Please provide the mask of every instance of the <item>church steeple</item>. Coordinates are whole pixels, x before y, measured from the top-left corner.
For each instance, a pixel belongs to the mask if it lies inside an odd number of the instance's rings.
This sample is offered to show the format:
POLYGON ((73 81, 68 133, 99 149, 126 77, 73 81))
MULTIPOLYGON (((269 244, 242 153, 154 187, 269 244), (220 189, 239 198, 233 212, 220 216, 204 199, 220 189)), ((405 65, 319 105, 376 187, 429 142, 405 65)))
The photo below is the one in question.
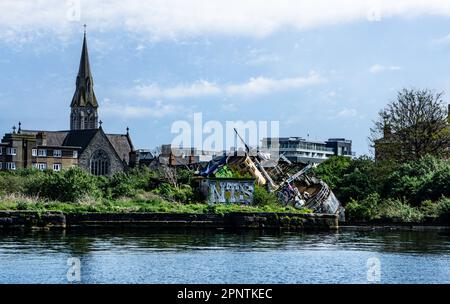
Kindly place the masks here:
POLYGON ((98 128, 98 116, 97 112, 98 104, 93 87, 93 79, 90 66, 89 59, 86 35, 86 29, 84 35, 83 44, 78 73, 76 80, 76 89, 71 104, 71 130, 90 129, 94 129, 98 128))

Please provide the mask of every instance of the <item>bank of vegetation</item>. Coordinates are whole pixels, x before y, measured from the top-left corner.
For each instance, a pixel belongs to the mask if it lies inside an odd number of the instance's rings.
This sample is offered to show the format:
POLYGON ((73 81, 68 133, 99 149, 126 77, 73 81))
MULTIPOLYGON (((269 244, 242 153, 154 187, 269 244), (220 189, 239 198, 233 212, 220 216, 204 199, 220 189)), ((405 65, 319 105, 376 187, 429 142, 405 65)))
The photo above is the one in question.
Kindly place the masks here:
POLYGON ((163 173, 159 171, 152 171, 147 168, 134 169, 126 173, 118 173, 110 177, 102 176, 93 176, 76 167, 61 172, 45 171, 30 169, 0 172, 0 210, 60 211, 76 213, 97 212, 157 212, 180 213, 215 213, 240 212, 281 212, 304 213, 310 211, 305 209, 298 210, 292 207, 284 207, 278 204, 276 196, 272 193, 268 193, 265 189, 257 186, 254 195, 254 203, 250 205, 225 204, 221 205, 209 205, 205 202, 205 198, 197 191, 196 182, 192 172, 179 168, 175 174, 177 180, 175 185, 167 181, 163 173))
POLYGON ((404 89, 398 93, 396 98, 380 111, 377 119, 371 129, 370 141, 375 153, 375 159, 363 156, 356 159, 341 157, 331 158, 316 168, 316 173, 327 182, 346 208, 347 219, 354 221, 422 222, 429 221, 450 222, 450 107, 443 100, 443 93, 435 93, 429 90, 404 89))
POLYGON ((450 220, 450 164, 448 160, 438 158, 428 155, 417 161, 412 161, 401 164, 388 161, 376 161, 368 157, 363 157, 352 159, 345 157, 334 157, 319 165, 315 170, 317 175, 327 182, 346 209, 347 219, 351 221, 377 221, 375 220, 398 222, 419 222, 433 219, 450 220))

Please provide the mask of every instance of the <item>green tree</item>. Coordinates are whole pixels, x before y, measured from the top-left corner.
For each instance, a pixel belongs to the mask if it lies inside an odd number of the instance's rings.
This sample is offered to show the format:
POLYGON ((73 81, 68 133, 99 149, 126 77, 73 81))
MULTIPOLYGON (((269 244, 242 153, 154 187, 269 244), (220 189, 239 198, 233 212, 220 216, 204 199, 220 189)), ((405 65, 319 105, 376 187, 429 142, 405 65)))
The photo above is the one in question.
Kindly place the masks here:
POLYGON ((450 196, 450 165, 448 161, 437 158, 430 155, 428 155, 416 161, 412 161, 405 163, 389 175, 389 177, 385 180, 382 192, 384 198, 395 198, 405 200, 412 204, 417 205, 425 200, 432 199, 438 199, 442 196, 450 196))
POLYGON ((434 93, 429 90, 413 90, 404 89, 399 92, 395 101, 389 103, 387 107, 379 112, 379 117, 371 130, 371 135, 370 140, 375 151, 377 159, 389 159, 394 160, 400 163, 412 160, 418 160, 428 154, 434 155, 440 157, 446 154, 450 135, 450 128, 448 125, 448 120, 447 107, 442 98, 443 93, 434 93))
POLYGON ((322 163, 314 170, 315 174, 319 177, 326 183, 334 190, 341 184, 343 176, 347 171, 351 164, 351 160, 349 157, 341 156, 335 156, 331 157, 322 163))

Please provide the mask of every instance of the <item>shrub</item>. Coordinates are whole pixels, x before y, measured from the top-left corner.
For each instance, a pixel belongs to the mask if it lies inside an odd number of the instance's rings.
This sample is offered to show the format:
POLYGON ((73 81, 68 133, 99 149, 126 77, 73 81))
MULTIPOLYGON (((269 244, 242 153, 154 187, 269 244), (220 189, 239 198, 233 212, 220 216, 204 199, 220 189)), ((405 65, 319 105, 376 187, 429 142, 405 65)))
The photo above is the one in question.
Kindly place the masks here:
POLYGON ((370 175, 365 172, 362 172, 359 168, 355 168, 353 172, 344 175, 341 181, 341 186, 337 190, 335 194, 343 203, 347 202, 351 199, 361 200, 365 198, 370 194, 375 192, 376 188, 375 184, 370 175))
POLYGON ((26 193, 35 196, 40 196, 52 200, 56 200, 64 202, 75 202, 87 195, 98 195, 97 187, 95 178, 83 170, 77 167, 75 167, 59 172, 48 171, 41 173, 37 173, 27 180, 26 187, 26 193))
POLYGON ((450 163, 444 160, 438 159, 432 156, 427 156, 422 158, 418 161, 406 163, 402 165, 387 178, 384 187, 384 197, 390 197, 405 200, 417 206, 421 202, 428 199, 437 199, 443 195, 448 197, 450 190, 450 163))
POLYGON ((333 189, 335 189, 341 184, 342 178, 346 171, 350 166, 351 162, 350 158, 342 156, 336 156, 328 159, 324 162, 319 165, 314 171, 317 175, 333 189))
POLYGON ((156 194, 160 195, 164 198, 168 200, 175 201, 183 203, 187 203, 195 201, 196 195, 192 189, 192 187, 188 185, 182 185, 178 187, 175 187, 167 183, 162 183, 159 187, 152 191, 156 194))
POLYGON ((27 203, 23 201, 19 201, 16 206, 16 209, 19 210, 28 210, 28 205, 27 203))
POLYGON ((194 195, 192 187, 189 185, 181 185, 173 190, 173 199, 178 202, 185 203, 185 204, 193 202, 194 195))
POLYGON ((418 192, 419 198, 424 199, 437 200, 442 196, 446 197, 450 197, 450 163, 448 166, 441 168, 431 174, 433 175, 425 181, 418 192))
POLYGON ((24 178, 23 178, 18 174, 7 172, 0 172, 0 192, 11 193, 9 194, 16 193, 20 193, 24 191, 24 178))
POLYGON ((274 193, 269 193, 265 188, 255 184, 255 188, 253 196, 253 204, 256 205, 260 206, 269 205, 273 205, 278 203, 278 199, 274 193))
POLYGON ((123 172, 119 172, 110 177, 107 186, 106 193, 104 194, 109 195, 113 198, 126 197, 134 197, 136 193, 136 184, 131 177, 127 174, 123 172))
POLYGON ((424 215, 422 216, 433 217, 438 217, 439 215, 439 204, 430 200, 426 200, 422 202, 419 208, 420 212, 424 215))
POLYGON ((152 185, 152 181, 158 178, 158 177, 155 171, 151 171, 148 167, 139 167, 131 170, 127 175, 131 178, 133 187, 137 190, 139 189, 148 191, 153 189, 152 185))
POLYGON ((377 217, 381 219, 387 220, 395 222, 419 222, 423 219, 423 215, 417 208, 413 207, 408 204, 396 199, 388 199, 379 205, 379 209, 377 217))
POLYGON ((442 197, 438 202, 438 215, 441 220, 448 221, 450 220, 450 198, 448 197, 442 197))
POLYGON ((182 184, 191 185, 192 179, 192 178, 194 174, 192 171, 182 168, 178 168, 176 171, 177 182, 178 184, 182 184))
POLYGON ((353 199, 346 205, 346 214, 349 220, 356 221, 369 221, 375 218, 377 214, 377 206, 380 200, 380 197, 378 193, 372 193, 364 199, 359 202, 353 199))

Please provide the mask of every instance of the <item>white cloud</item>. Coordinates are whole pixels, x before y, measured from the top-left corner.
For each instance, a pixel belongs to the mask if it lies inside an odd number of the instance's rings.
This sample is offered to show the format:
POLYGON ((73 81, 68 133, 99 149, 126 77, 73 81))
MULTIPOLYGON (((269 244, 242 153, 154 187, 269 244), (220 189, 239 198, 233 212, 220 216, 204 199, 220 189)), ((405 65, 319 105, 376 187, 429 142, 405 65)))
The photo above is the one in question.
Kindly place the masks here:
POLYGON ((162 117, 176 113, 180 110, 179 108, 169 104, 164 104, 160 101, 155 102, 154 105, 149 106, 145 107, 125 104, 112 103, 106 100, 102 106, 101 111, 103 115, 111 117, 121 117, 126 119, 133 118, 153 117, 156 118, 162 117))
POLYGON ((378 64, 374 64, 369 68, 369 72, 373 74, 377 74, 381 73, 385 71, 396 71, 401 70, 401 67, 397 66, 386 66, 378 64))
POLYGON ((341 118, 349 118, 356 117, 358 114, 357 110, 352 108, 350 109, 344 108, 346 109, 344 109, 340 111, 336 114, 336 117, 341 118))
POLYGON ((435 43, 438 44, 445 44, 450 43, 450 34, 447 35, 439 38, 438 38, 432 41, 435 43))
POLYGON ((87 23, 90 30, 108 30, 123 29, 145 35, 153 39, 169 38, 216 33, 257 37, 263 37, 284 28, 300 30, 364 20, 373 21, 391 17, 412 17, 422 15, 450 16, 450 1, 446 0, 339 0, 269 0, 262 2, 258 0, 207 0, 151 0, 147 1, 135 0, 65 0, 0 0, 0 9, 2 16, 0 20, 0 39, 25 42, 44 32, 52 32, 62 36, 74 30, 79 31, 80 23, 87 23))
POLYGON ((167 88, 160 88, 157 84, 143 85, 139 85, 135 87, 136 92, 138 96, 145 99, 158 98, 166 98, 173 99, 184 98, 201 97, 205 96, 214 95, 220 93, 220 89, 213 83, 207 81, 201 80, 193 84, 189 85, 178 85, 173 87, 167 88))
POLYGON ((246 82, 237 84, 220 85, 202 80, 189 85, 177 85, 173 87, 163 88, 156 84, 145 85, 141 84, 134 87, 131 91, 127 91, 127 95, 135 95, 142 99, 164 98, 169 99, 197 98, 201 97, 222 95, 231 96, 241 95, 242 96, 254 96, 295 89, 299 89, 304 87, 321 83, 327 81, 315 72, 311 72, 307 77, 303 77, 276 79, 268 78, 262 76, 253 78, 246 82))
POLYGON ((230 85, 226 87, 226 92, 230 95, 260 95, 280 91, 284 91, 292 89, 298 89, 306 86, 313 85, 321 83, 325 81, 321 76, 313 72, 307 77, 288 78, 280 79, 274 79, 262 77, 251 78, 248 82, 241 84, 230 85))
POLYGON ((268 63, 275 63, 280 61, 281 60, 279 56, 275 54, 269 54, 265 53, 265 51, 257 49, 251 49, 248 54, 248 58, 246 62, 247 65, 260 65, 268 63))
POLYGON ((238 106, 236 104, 230 103, 226 103, 228 104, 222 104, 221 106, 221 110, 225 112, 238 112, 238 106))

